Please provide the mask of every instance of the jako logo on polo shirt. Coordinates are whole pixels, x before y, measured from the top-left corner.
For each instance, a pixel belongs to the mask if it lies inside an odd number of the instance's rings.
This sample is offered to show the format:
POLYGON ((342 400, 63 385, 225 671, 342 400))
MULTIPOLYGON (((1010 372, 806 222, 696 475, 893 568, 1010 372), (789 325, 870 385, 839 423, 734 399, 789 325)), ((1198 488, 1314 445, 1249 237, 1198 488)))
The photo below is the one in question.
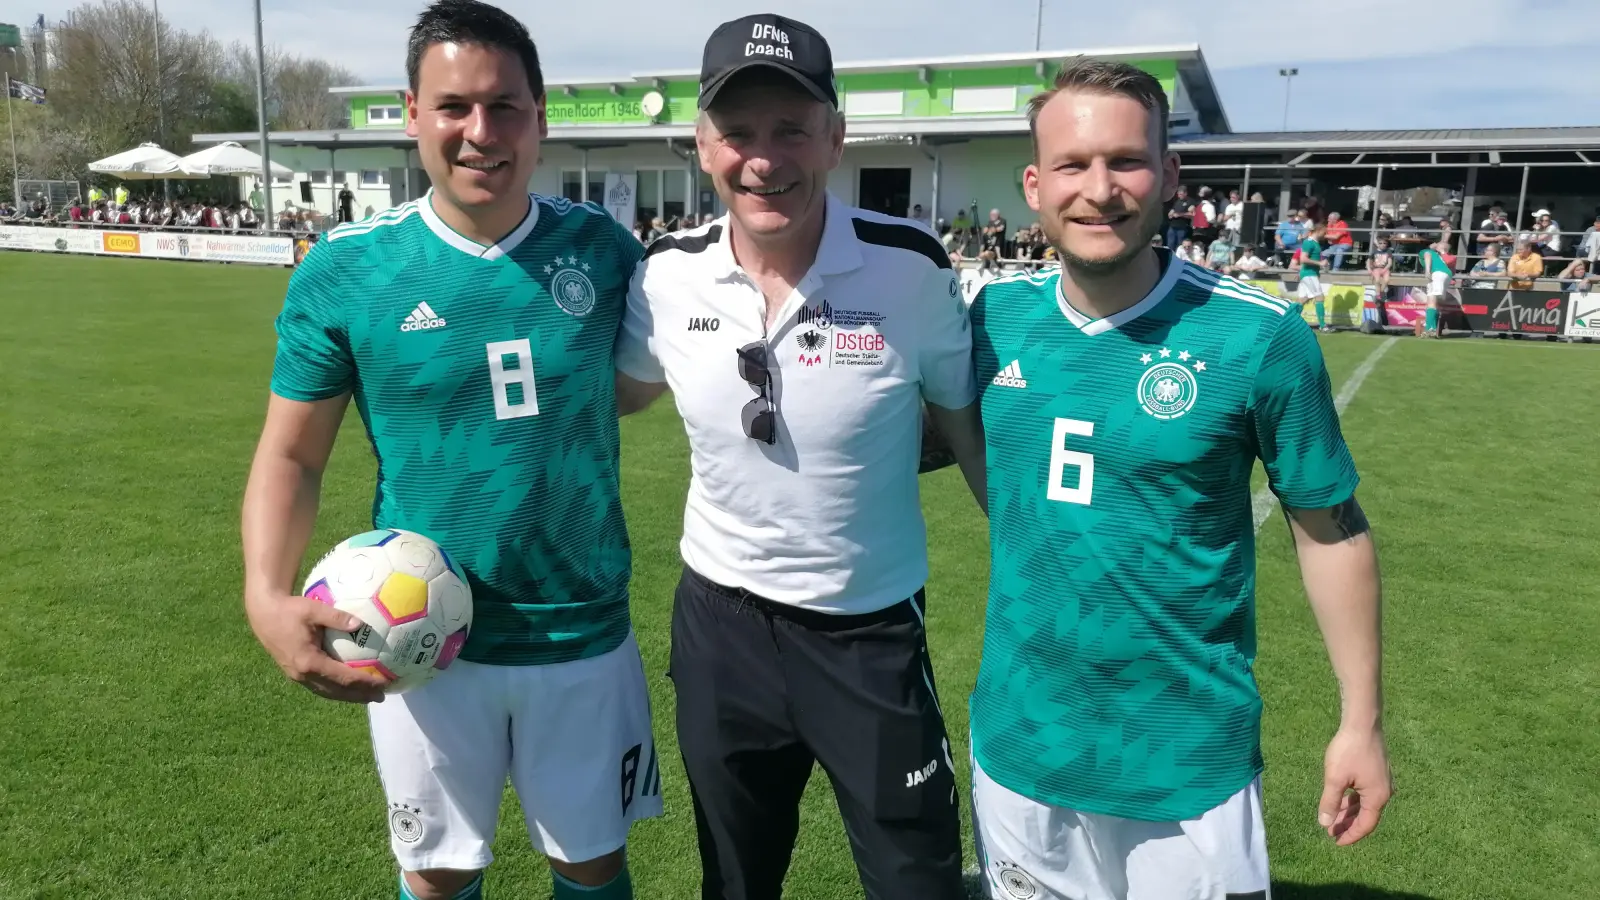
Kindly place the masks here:
POLYGON ((690 317, 687 330, 692 332, 695 331, 717 331, 720 327, 720 318, 690 317))
POLYGON ((755 24, 752 29, 752 41, 746 43, 744 56, 749 57, 757 55, 775 57, 793 61, 794 57, 788 48, 789 40, 786 34, 775 26, 764 24, 755 24))

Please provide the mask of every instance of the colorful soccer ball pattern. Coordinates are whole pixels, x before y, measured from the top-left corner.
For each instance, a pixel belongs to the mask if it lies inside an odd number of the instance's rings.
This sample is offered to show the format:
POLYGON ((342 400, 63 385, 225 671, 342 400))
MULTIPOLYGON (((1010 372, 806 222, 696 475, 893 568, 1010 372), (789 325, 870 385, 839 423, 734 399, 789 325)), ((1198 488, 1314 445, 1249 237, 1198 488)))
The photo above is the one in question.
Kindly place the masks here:
POLYGON ((317 563, 306 579, 303 594, 355 616, 365 624, 351 632, 324 630, 323 648, 333 657, 351 667, 369 670, 389 681, 385 692, 399 693, 422 685, 453 663, 467 639, 472 617, 472 602, 465 574, 440 546, 422 534, 394 529, 382 529, 359 534, 337 545, 317 563))

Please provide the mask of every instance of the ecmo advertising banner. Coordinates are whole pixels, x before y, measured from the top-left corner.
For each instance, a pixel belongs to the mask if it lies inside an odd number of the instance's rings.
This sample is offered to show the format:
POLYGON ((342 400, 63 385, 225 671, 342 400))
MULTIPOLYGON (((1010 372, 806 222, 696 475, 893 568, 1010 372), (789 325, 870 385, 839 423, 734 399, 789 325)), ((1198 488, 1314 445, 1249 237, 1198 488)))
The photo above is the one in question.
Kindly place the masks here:
POLYGON ((54 252, 203 261, 246 263, 290 266, 296 262, 292 238, 249 235, 236 235, 192 232, 132 231, 0 225, 0 248, 54 252))

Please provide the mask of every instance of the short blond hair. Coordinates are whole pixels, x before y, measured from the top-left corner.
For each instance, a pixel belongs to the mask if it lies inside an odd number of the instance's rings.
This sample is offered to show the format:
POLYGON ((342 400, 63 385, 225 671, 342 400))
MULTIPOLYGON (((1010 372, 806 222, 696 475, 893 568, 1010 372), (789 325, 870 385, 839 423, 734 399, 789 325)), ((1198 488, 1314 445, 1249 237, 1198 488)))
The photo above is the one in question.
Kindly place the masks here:
POLYGON ((1165 153, 1167 149, 1167 122, 1170 112, 1170 104, 1166 93, 1157 79, 1143 70, 1126 63, 1083 58, 1079 58, 1063 66, 1055 77, 1052 87, 1034 95, 1028 102, 1027 113, 1035 160, 1038 160, 1037 120, 1044 106, 1060 92, 1079 92, 1121 96, 1134 100, 1147 110, 1156 112, 1159 118, 1160 152, 1165 153))

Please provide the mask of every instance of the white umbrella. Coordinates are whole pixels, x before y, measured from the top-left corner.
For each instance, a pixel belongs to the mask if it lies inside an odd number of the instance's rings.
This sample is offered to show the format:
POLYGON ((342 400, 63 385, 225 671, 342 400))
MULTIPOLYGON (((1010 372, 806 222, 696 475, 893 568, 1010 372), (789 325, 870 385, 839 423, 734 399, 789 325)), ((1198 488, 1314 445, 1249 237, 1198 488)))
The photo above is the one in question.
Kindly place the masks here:
POLYGON ((189 179, 208 177, 203 174, 188 171, 182 164, 180 158, 152 143, 145 143, 135 148, 89 164, 88 169, 94 172, 113 175, 124 180, 189 179))
MULTIPOLYGON (((238 142, 224 142, 182 158, 178 162, 186 170, 204 175, 260 175, 263 160, 258 154, 243 147, 238 142)), ((291 169, 276 163, 271 163, 271 173, 278 178, 290 178, 293 174, 291 169)))

